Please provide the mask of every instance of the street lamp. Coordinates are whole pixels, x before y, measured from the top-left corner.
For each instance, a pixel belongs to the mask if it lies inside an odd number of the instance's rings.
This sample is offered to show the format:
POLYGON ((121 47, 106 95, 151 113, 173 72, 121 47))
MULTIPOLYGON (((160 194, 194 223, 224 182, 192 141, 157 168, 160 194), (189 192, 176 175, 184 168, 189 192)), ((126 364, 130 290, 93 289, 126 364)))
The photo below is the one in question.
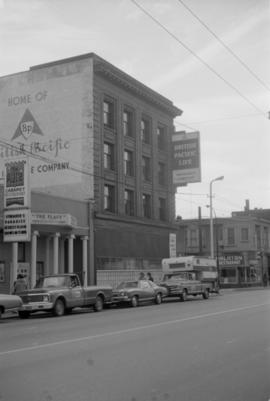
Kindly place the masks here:
POLYGON ((213 229, 213 215, 212 198, 213 198, 212 191, 212 186, 213 182, 221 180, 225 179, 224 178, 224 176, 220 176, 210 181, 210 254, 211 258, 214 258, 214 246, 213 229))

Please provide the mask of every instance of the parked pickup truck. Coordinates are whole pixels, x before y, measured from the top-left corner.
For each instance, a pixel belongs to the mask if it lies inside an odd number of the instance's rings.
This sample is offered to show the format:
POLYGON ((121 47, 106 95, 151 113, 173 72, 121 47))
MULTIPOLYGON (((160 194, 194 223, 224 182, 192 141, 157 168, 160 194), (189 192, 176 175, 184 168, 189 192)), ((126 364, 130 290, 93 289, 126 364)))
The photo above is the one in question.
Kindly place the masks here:
POLYGON ((80 282, 78 275, 74 274, 59 274, 45 276, 40 279, 34 289, 25 291, 18 294, 21 297, 23 304, 20 308, 18 313, 21 318, 28 318, 31 313, 42 311, 50 311, 56 316, 61 316, 72 311, 73 308, 80 307, 88 307, 93 306, 95 311, 102 311, 104 304, 111 304, 112 292, 112 288, 108 286, 93 286, 83 287, 80 282))
POLYGON ((175 297, 179 296, 182 301, 186 301, 189 295, 195 296, 202 295, 203 299, 209 299, 210 288, 209 283, 204 283, 199 280, 197 280, 193 274, 189 274, 185 272, 181 272, 177 274, 176 273, 172 274, 165 274, 162 280, 159 285, 163 286, 167 289, 168 293, 167 297, 175 297))

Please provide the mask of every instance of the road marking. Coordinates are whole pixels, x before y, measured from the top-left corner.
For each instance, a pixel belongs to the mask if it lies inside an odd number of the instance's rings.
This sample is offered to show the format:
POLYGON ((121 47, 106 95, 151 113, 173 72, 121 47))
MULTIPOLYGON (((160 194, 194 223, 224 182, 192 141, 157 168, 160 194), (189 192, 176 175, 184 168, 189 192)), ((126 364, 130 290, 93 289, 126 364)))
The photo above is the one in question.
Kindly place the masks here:
POLYGON ((43 344, 30 346, 22 348, 13 349, 5 351, 0 352, 0 356, 2 356, 22 352, 24 352, 62 345, 79 342, 107 337, 116 335, 129 333, 145 329, 154 328, 168 325, 178 323, 220 315, 228 313, 251 309, 256 308, 262 306, 270 306, 270 303, 262 303, 243 307, 239 308, 230 309, 217 312, 208 313, 179 319, 160 322, 147 325, 140 326, 132 328, 115 331, 108 332, 84 337, 81 337, 43 344))

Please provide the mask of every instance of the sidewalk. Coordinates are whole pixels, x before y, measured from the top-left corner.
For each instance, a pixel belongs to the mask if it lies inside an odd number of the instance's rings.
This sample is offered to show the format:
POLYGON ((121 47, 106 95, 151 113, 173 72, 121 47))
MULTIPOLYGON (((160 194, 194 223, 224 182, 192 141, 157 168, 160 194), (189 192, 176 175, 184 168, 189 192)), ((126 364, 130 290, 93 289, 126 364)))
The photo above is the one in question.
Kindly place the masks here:
POLYGON ((270 290, 270 286, 265 286, 267 287, 261 286, 254 286, 252 287, 244 287, 226 288, 221 288, 220 291, 221 295, 223 293, 235 291, 244 291, 261 290, 270 290))

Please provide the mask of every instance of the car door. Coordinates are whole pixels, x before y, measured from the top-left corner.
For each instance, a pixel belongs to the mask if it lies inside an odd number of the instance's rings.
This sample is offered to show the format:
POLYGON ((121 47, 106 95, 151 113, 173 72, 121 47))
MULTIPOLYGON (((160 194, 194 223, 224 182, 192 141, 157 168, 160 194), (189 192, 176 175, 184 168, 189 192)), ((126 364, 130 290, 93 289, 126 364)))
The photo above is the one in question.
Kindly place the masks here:
POLYGON ((69 306, 78 307, 83 305, 83 301, 84 293, 77 276, 75 274, 74 276, 70 276, 70 287, 71 305, 69 306))
POLYGON ((151 300, 155 298, 155 292, 153 288, 149 283, 147 280, 141 280, 139 283, 141 291, 141 299, 144 300, 151 300))

